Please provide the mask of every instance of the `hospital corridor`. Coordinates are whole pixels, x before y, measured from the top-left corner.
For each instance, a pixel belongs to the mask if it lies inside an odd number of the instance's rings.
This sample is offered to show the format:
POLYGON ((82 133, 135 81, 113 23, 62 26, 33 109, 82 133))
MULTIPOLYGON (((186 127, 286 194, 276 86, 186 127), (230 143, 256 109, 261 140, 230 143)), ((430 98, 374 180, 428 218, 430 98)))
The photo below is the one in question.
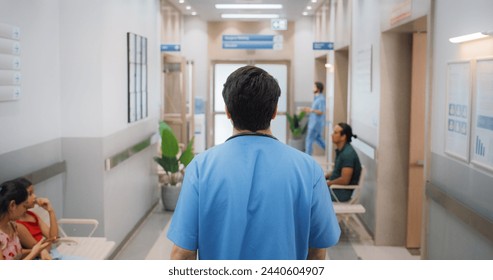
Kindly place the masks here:
POLYGON ((193 259, 319 259, 323 253, 327 261, 378 260, 421 261, 430 260, 493 260, 493 19, 492 0, 35 0, 0 0, 0 184, 0 243, 4 259, 46 259, 77 259, 105 261, 193 259), (37 237, 26 221, 36 220, 37 237), (5 244, 16 241, 17 256, 5 244), (24 184, 26 190, 13 189, 15 184, 24 184), (340 228, 340 239, 333 241, 340 228))

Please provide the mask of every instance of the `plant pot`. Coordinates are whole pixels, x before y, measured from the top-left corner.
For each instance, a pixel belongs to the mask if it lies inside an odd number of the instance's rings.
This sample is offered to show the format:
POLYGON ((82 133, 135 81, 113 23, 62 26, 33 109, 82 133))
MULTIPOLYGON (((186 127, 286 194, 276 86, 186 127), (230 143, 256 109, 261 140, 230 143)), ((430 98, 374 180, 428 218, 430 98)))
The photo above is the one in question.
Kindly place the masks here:
POLYGON ((288 145, 303 152, 304 152, 305 148, 305 139, 303 138, 290 138, 292 139, 288 139, 288 145))
POLYGON ((166 184, 161 185, 161 196, 163 204, 165 210, 170 211, 174 211, 176 207, 177 202, 181 189, 181 183, 177 183, 176 185, 166 184))

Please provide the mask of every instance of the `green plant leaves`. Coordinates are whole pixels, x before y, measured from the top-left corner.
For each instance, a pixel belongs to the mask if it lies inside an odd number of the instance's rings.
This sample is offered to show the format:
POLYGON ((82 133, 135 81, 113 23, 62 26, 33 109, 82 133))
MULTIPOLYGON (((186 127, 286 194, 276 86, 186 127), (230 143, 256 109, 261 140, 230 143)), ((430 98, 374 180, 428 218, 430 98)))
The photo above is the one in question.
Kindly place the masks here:
POLYGON ((174 173, 179 171, 179 162, 177 158, 175 157, 170 157, 162 156, 161 158, 157 157, 154 157, 154 160, 163 167, 164 170, 171 173, 174 173))
POLYGON ((294 138, 298 138, 302 136, 307 130, 307 124, 305 124, 302 128, 301 126, 301 122, 305 116, 307 114, 303 111, 299 113, 301 114, 296 115, 296 114, 291 115, 287 113, 286 115, 288 120, 291 133, 293 137, 294 138))
POLYGON ((185 150, 181 155, 179 159, 179 160, 185 167, 191 162, 194 157, 193 148, 194 137, 193 136, 191 140, 188 144, 185 150))
POLYGON ((179 147, 177 139, 174 134, 172 130, 166 123, 162 122, 161 122, 159 127, 161 135, 161 152, 164 158, 165 157, 172 157, 176 158, 177 155, 179 151, 179 147))
POLYGON ((193 148, 194 138, 188 143, 186 148, 181 154, 179 158, 178 157, 180 150, 179 146, 178 141, 173 131, 169 125, 162 121, 161 121, 159 125, 159 129, 161 137, 161 157, 154 157, 154 160, 168 173, 175 173, 180 171, 180 167, 181 163, 185 167, 191 162, 194 157, 193 148))

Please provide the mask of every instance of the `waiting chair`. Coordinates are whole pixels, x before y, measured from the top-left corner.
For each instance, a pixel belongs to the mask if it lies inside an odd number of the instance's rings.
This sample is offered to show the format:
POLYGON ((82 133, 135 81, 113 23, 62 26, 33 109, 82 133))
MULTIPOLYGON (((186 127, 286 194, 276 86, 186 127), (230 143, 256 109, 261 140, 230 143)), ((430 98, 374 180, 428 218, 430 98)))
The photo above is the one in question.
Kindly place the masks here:
POLYGON ((329 189, 331 193, 337 200, 333 203, 334 210, 340 221, 341 221, 345 224, 346 228, 350 228, 348 226, 349 219, 352 218, 360 226, 364 228, 360 221, 356 215, 357 214, 365 213, 366 211, 363 205, 359 203, 359 199, 361 195, 361 190, 363 187, 366 174, 366 169, 362 166, 360 177, 357 185, 331 185, 329 189), (336 189, 352 189, 353 191, 351 199, 345 202, 339 202, 333 191, 336 189))
MULTIPOLYGON (((107 259, 115 246, 115 242, 109 241, 103 237, 92 237, 99 223, 96 219, 71 219, 63 218, 58 220, 59 232, 60 237, 55 242, 58 251, 63 255, 80 257, 84 259, 97 260, 107 259), (70 234, 65 233, 68 232, 61 227, 65 225, 69 225, 73 226, 70 234)), ((30 210, 38 215, 46 224, 50 224, 48 211, 47 213, 42 207, 36 206, 30 210)))

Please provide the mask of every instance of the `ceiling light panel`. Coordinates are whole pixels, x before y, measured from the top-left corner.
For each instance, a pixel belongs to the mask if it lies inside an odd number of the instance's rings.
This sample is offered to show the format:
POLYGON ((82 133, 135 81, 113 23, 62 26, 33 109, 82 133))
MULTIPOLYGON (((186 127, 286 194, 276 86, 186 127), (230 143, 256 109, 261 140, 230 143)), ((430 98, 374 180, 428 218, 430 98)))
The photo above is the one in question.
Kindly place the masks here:
POLYGON ((284 7, 280 4, 215 4, 215 8, 218 9, 281 9, 284 7))

